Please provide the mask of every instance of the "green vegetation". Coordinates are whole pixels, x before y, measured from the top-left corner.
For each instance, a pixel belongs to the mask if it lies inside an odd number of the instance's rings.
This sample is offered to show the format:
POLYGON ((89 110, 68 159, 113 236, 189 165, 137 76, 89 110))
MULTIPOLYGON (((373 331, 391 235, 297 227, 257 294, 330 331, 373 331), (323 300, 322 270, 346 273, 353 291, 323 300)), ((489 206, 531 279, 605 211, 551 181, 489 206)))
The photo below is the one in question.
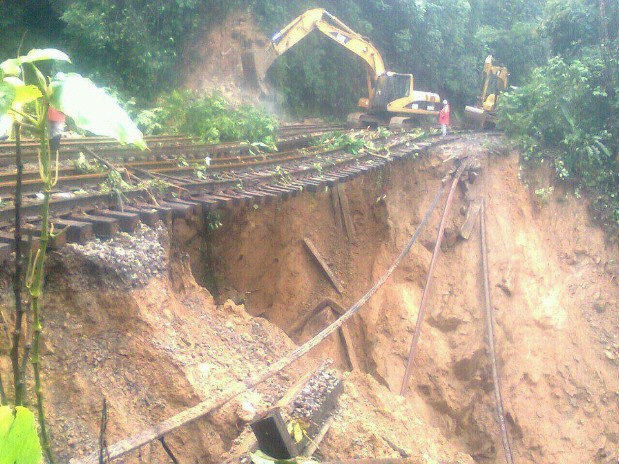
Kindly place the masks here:
POLYGON ((356 155, 360 149, 364 147, 365 141, 361 138, 351 137, 349 134, 340 132, 334 132, 332 133, 323 135, 317 140, 316 144, 326 150, 339 150, 356 155))
MULTIPOLYGON (((38 66, 47 62, 70 63, 69 57, 65 53, 55 49, 33 49, 28 54, 3 61, 0 65, 0 117, 9 116, 12 120, 18 145, 22 128, 27 128, 39 142, 39 173, 43 185, 38 248, 35 254, 31 253, 26 272, 22 275, 20 249, 16 250, 16 259, 14 284, 15 302, 15 324, 11 346, 11 362, 13 373, 14 403, 17 407, 15 420, 12 424, 0 418, 0 437, 4 434, 3 425, 27 436, 12 436, 9 429, 6 442, 0 441, 0 461, 22 464, 34 462, 36 435, 29 432, 34 426, 29 414, 20 407, 26 402, 26 369, 28 359, 32 365, 37 412, 42 448, 47 460, 51 463, 55 463, 46 426, 44 400, 44 391, 41 378, 42 302, 45 272, 45 264, 49 241, 55 236, 49 217, 51 193, 58 179, 58 153, 53 153, 49 141, 50 132, 47 116, 51 105, 71 118, 77 126, 96 134, 114 137, 122 143, 131 143, 146 149, 141 133, 112 97, 97 87, 88 79, 74 73, 69 74, 59 73, 52 78, 46 77, 38 66), (24 321, 24 309, 22 305, 22 278, 28 291, 32 323, 31 330, 26 332, 25 345, 19 350, 24 321)), ((9 401, 0 375, 0 392, 3 405, 9 401)), ((3 408, 0 414, 6 415, 7 411, 3 408)), ((16 243, 20 242, 22 236, 17 236, 16 243)), ((21 166, 21 160, 16 160, 16 165, 21 166)), ((15 200, 22 202, 17 193, 15 200)), ((16 145, 16 154, 20 151, 16 145)))
POLYGON ((560 180, 569 181, 591 192, 593 201, 592 206, 594 216, 610 231, 616 234, 619 230, 619 197, 617 190, 619 179, 617 156, 619 149, 619 38, 618 34, 619 6, 616 2, 581 0, 560 1, 552 0, 547 3, 542 26, 554 56, 543 66, 536 68, 524 85, 504 96, 500 110, 500 122, 506 131, 525 151, 524 160, 530 162, 550 162, 560 180), (600 16, 600 8, 605 10, 605 17, 600 16))
POLYGON ((248 106, 233 107, 219 94, 202 95, 189 91, 174 91, 160 99, 158 108, 140 113, 136 119, 137 122, 149 120, 143 128, 148 134, 148 129, 157 129, 149 133, 157 133, 159 128, 165 127, 167 133, 178 133, 197 136, 207 142, 215 143, 231 141, 247 140, 257 145, 270 146, 274 145, 277 122, 273 117, 254 107, 248 106))
POLYGON ((14 412, 9 406, 0 406, 0 464, 40 464, 42 457, 42 453, 35 423, 35 418, 32 412, 25 408, 20 406, 16 407, 14 412))

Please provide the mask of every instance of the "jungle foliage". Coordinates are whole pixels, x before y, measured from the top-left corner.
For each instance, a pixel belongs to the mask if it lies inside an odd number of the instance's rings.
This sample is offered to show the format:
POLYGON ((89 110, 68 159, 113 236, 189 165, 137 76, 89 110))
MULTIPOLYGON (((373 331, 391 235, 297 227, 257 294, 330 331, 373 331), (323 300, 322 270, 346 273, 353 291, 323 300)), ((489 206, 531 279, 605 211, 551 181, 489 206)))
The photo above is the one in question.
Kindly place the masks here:
MULTIPOLYGON (((286 2, 270 0, 253 0, 253 10, 262 23, 263 29, 273 34, 299 14, 311 7, 324 7, 356 31, 369 37, 381 52, 390 71, 414 73, 416 88, 436 92, 451 99, 457 107, 474 101, 481 87, 480 74, 483 61, 488 54, 492 54, 511 69, 515 84, 537 65, 543 64, 546 59, 547 44, 538 31, 545 0, 517 0, 510 2, 497 2, 493 0, 431 0, 427 1, 329 0, 318 1, 292 0, 286 2)), ((357 98, 366 92, 363 65, 354 56, 318 34, 314 34, 294 47, 274 64, 270 79, 277 83, 289 110, 294 114, 346 114, 354 108, 357 98)))
POLYGON ((544 66, 538 67, 524 85, 505 95, 501 102, 501 123, 505 129, 525 150, 525 158, 534 162, 549 161, 555 169, 558 178, 569 181, 592 192, 594 214, 608 229, 616 233, 619 229, 619 195, 617 188, 619 177, 617 158, 619 147, 619 4, 600 0, 550 0, 546 6, 542 29, 549 42, 553 56, 544 66))
MULTIPOLYGON (((268 37, 272 35, 300 13, 311 7, 324 7, 359 32, 369 37, 383 54, 390 69, 399 72, 413 72, 418 88, 437 92, 454 100, 455 105, 473 102, 480 87, 480 69, 487 54, 491 53, 511 69, 516 84, 534 67, 546 61, 546 43, 538 32, 545 0, 516 0, 509 2, 490 0, 429 0, 422 2, 407 0, 168 0, 114 0, 102 2, 93 0, 26 0, 8 3, 9 10, 0 17, 0 52, 4 56, 15 55, 23 31, 27 30, 24 46, 56 46, 68 50, 80 66, 74 70, 114 87, 143 101, 151 101, 176 87, 183 64, 183 55, 186 45, 234 9, 243 8, 253 12, 268 37)), ((283 104, 294 115, 344 115, 354 108, 358 98, 365 93, 364 69, 359 60, 319 34, 313 34, 277 61, 271 73, 283 104)))
POLYGON ((254 143, 273 145, 275 141, 275 132, 277 125, 275 118, 254 107, 248 105, 235 107, 228 103, 222 95, 215 93, 203 95, 196 92, 187 90, 183 91, 175 90, 159 99, 157 108, 142 111, 136 116, 137 125, 148 134, 157 134, 165 127, 167 133, 176 133, 196 136, 207 142, 214 143, 244 140, 254 143))

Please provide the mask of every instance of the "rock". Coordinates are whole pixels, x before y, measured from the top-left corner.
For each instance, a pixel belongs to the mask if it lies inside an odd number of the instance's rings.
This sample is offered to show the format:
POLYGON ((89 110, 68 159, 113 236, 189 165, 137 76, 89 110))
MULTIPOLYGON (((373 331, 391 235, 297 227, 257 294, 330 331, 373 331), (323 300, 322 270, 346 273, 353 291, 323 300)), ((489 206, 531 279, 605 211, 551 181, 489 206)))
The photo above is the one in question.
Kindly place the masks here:
POLYGON ((239 420, 246 423, 251 422, 255 418, 257 411, 253 404, 249 401, 244 401, 237 410, 236 414, 239 420))
POLYGON ((600 302, 596 302, 593 306, 595 311, 599 314, 604 313, 606 310, 606 308, 604 304, 600 302))

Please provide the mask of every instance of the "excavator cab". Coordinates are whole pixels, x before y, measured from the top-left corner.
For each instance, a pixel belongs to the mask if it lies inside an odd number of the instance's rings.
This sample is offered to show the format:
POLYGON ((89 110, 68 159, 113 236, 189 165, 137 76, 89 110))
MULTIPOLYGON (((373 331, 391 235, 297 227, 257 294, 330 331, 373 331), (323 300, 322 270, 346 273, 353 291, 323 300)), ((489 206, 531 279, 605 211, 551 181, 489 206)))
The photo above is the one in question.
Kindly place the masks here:
POLYGON ((373 100, 371 98, 371 107, 369 108, 372 113, 386 113, 390 103, 402 98, 406 98, 410 96, 412 87, 412 76, 408 74, 386 73, 377 78, 374 90, 373 100))

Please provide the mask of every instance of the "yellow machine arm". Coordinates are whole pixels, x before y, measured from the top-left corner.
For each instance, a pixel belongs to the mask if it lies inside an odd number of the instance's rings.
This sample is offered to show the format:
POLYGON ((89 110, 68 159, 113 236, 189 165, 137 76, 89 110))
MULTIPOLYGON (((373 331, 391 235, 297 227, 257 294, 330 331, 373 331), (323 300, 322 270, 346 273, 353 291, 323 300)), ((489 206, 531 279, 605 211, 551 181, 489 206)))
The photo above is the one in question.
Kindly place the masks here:
POLYGON ((318 30, 331 39, 357 55, 365 61, 376 77, 386 72, 384 61, 376 48, 367 39, 354 31, 337 18, 325 10, 319 8, 306 11, 272 37, 272 47, 280 56, 314 30, 318 30))
POLYGON ((484 83, 481 96, 480 97, 480 103, 484 111, 493 111, 496 107, 498 95, 508 88, 508 79, 509 73, 507 68, 493 65, 493 58, 490 54, 485 61, 483 71, 485 75, 484 83), (496 79, 496 83, 493 89, 489 92, 490 83, 492 78, 496 79))
POLYGON ((352 115, 363 119, 363 124, 382 122, 396 116, 404 122, 413 116, 423 115, 432 117, 438 114, 437 107, 440 103, 440 96, 434 93, 418 91, 414 89, 414 79, 412 74, 403 74, 387 72, 384 61, 379 52, 367 38, 357 33, 337 18, 321 8, 306 11, 273 36, 267 47, 263 49, 252 49, 242 55, 243 70, 247 82, 261 89, 264 94, 269 94, 264 82, 267 71, 276 59, 314 31, 318 31, 361 58, 367 66, 367 77, 368 97, 359 99, 358 105, 365 112, 352 115))
POLYGON ((368 86, 370 93, 378 77, 386 72, 384 61, 376 48, 364 37, 354 31, 337 18, 329 13, 324 9, 319 8, 309 10, 300 15, 280 31, 274 35, 269 45, 263 50, 250 50, 242 56, 243 66, 246 80, 265 91, 263 84, 267 71, 275 60, 313 31, 318 30, 331 39, 352 52, 364 60, 368 67, 368 86))

